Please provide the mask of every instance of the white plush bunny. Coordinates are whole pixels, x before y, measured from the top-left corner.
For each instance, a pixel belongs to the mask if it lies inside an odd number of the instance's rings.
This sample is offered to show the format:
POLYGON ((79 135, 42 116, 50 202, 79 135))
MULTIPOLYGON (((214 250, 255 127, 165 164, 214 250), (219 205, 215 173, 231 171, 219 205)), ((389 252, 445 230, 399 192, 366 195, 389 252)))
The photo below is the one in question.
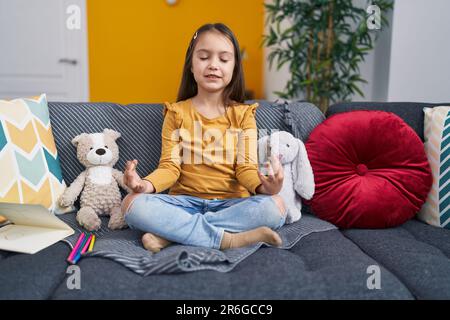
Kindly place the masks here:
POLYGON ((282 188, 279 194, 283 199, 287 208, 287 212, 286 223, 293 223, 301 218, 301 197, 308 200, 312 198, 315 190, 313 171, 308 158, 305 146, 301 140, 294 137, 291 133, 284 131, 277 131, 268 136, 263 137, 258 140, 258 154, 260 163, 267 162, 270 156, 268 153, 282 156, 280 160, 284 170, 284 179, 282 188))

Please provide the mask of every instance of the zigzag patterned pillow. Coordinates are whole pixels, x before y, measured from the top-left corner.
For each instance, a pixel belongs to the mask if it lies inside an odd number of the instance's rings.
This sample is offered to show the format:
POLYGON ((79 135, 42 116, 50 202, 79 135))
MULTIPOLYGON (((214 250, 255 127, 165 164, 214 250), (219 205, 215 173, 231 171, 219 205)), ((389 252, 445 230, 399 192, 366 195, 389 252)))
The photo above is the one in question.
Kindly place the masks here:
POLYGON ((57 204, 57 200, 66 187, 61 171, 58 154, 55 144, 50 121, 46 95, 33 98, 16 99, 10 101, 0 100, 0 202, 35 204, 40 204, 57 214, 67 212, 72 209, 62 209, 57 204))
POLYGON ((424 138, 425 149, 432 172, 433 178, 433 183, 427 199, 417 216, 421 220, 432 225, 450 229, 450 134, 450 107, 446 106, 440 106, 432 108, 423 108, 424 114, 424 138))

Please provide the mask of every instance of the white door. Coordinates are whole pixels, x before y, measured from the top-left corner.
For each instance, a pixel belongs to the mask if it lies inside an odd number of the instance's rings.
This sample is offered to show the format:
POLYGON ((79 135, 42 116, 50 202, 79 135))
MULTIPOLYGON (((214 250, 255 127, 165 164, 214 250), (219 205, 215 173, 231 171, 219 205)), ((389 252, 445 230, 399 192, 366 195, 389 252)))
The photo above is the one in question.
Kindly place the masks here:
POLYGON ((49 101, 89 101, 88 84, 87 30, 85 0, 0 0, 0 99, 35 96, 45 92, 49 101))

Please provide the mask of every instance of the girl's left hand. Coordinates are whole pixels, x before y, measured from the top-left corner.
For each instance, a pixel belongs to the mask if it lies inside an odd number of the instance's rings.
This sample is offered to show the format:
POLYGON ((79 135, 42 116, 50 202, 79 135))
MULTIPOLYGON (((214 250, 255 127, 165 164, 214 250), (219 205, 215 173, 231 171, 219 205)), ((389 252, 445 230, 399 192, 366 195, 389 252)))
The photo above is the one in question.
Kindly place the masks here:
POLYGON ((282 188, 284 177, 284 172, 278 156, 272 155, 271 161, 264 164, 267 169, 268 174, 267 177, 258 170, 258 174, 261 182, 261 184, 256 190, 257 193, 272 195, 278 194, 282 188))

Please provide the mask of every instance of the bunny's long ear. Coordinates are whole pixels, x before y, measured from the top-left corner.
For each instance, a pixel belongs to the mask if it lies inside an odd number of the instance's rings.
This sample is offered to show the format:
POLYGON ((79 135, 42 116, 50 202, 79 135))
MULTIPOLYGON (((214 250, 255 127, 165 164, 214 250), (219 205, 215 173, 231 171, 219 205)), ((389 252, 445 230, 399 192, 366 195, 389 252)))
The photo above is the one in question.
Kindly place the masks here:
POLYGON ((306 149, 303 143, 300 139, 296 139, 298 146, 298 153, 292 164, 292 171, 294 186, 295 191, 303 198, 307 200, 311 199, 313 196, 315 191, 315 187, 313 171, 308 158, 307 154, 306 149))
POLYGON ((269 140, 270 135, 266 135, 258 140, 258 161, 259 163, 263 163, 267 161, 267 156, 266 152, 267 148, 267 144, 269 140))

